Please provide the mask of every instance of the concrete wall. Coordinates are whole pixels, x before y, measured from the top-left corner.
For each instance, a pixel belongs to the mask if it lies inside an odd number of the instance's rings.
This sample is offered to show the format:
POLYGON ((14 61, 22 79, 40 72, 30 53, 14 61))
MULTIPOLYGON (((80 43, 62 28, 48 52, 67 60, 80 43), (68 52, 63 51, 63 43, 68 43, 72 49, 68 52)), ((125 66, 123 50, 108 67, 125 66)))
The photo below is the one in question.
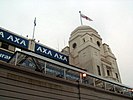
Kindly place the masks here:
POLYGON ((115 93, 110 91, 106 91, 95 87, 89 86, 84 85, 77 82, 75 82, 71 81, 56 77, 52 77, 39 72, 38 72, 28 69, 18 66, 11 65, 7 63, 4 63, 0 62, 0 100, 132 100, 132 98, 127 96, 123 96, 122 94, 115 93))

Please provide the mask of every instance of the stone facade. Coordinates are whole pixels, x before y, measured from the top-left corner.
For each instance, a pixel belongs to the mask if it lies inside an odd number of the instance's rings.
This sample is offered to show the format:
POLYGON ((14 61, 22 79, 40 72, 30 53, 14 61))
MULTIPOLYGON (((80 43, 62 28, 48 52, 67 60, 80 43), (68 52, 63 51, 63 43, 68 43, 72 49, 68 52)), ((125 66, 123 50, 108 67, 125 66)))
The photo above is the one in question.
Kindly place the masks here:
POLYGON ((83 26, 85 25, 77 27, 72 33, 69 39, 69 47, 65 47, 62 51, 63 52, 68 55, 69 55, 70 63, 72 65, 77 66, 84 69, 93 74, 98 75, 105 78, 116 81, 121 83, 121 80, 117 64, 116 59, 116 58, 112 52, 110 48, 106 43, 102 43, 102 39, 96 30, 92 28, 89 26, 83 26))

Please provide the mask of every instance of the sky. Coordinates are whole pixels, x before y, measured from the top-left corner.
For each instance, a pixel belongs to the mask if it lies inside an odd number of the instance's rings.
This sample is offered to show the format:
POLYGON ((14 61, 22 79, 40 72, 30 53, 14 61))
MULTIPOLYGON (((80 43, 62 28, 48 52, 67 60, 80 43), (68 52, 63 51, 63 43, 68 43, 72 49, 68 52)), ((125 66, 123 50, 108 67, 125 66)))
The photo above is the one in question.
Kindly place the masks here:
POLYGON ((91 18, 94 21, 88 21, 83 19, 83 24, 86 25, 90 26, 96 30, 101 37, 103 43, 107 43, 116 57, 122 81, 122 83, 128 86, 133 87, 133 67, 132 63, 133 59, 133 8, 133 0, 0 0, 0 27, 2 27, 13 32, 23 36, 26 37, 28 34, 28 38, 32 38, 33 32, 34 20, 36 16, 36 19, 35 36, 36 41, 40 40, 40 43, 50 47, 57 50, 60 50, 67 45, 68 45, 69 38, 72 31, 77 27, 81 25, 80 20, 79 11, 80 11, 85 15, 91 18))

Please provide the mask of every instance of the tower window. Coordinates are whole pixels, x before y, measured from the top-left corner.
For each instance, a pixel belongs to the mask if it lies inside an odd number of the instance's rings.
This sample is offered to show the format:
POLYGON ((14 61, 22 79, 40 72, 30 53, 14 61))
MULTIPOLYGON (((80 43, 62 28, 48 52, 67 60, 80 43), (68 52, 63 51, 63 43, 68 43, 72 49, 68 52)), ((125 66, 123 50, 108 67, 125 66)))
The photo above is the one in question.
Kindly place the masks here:
POLYGON ((110 72, 111 71, 107 70, 107 75, 110 76, 110 72))
POLYGON ((97 44, 100 48, 100 43, 101 42, 97 41, 97 44))
POLYGON ((118 75, 119 74, 115 73, 117 79, 118 79, 118 75))
POLYGON ((97 66, 98 74, 99 75, 101 76, 100 66, 97 66))
POLYGON ((6 43, 2 43, 1 46, 1 48, 8 49, 9 45, 9 44, 6 43))
POLYGON ((71 46, 74 48, 76 48, 77 44, 75 43, 71 46))
POLYGON ((85 42, 85 38, 83 38, 83 42, 85 42))
POLYGON ((90 38, 91 43, 92 42, 92 38, 90 38))

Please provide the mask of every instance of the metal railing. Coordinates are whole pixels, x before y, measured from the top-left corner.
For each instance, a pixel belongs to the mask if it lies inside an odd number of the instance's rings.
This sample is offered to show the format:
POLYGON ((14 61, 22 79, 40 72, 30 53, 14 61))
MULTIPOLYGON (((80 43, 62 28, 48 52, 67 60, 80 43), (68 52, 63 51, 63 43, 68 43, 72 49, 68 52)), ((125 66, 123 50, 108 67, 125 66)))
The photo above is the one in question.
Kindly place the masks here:
POLYGON ((90 85, 95 87, 109 91, 110 91, 124 95, 128 96, 133 97, 133 88, 126 86, 120 83, 115 82, 101 77, 97 76, 87 72, 84 70, 80 68, 65 64, 59 62, 45 57, 43 57, 34 53, 25 51, 17 51, 14 55, 9 61, 9 63, 14 64, 17 66, 25 67, 32 70, 38 71, 44 74, 49 75, 56 77, 62 78, 68 80, 78 82, 81 84, 84 84, 90 86, 90 85))

